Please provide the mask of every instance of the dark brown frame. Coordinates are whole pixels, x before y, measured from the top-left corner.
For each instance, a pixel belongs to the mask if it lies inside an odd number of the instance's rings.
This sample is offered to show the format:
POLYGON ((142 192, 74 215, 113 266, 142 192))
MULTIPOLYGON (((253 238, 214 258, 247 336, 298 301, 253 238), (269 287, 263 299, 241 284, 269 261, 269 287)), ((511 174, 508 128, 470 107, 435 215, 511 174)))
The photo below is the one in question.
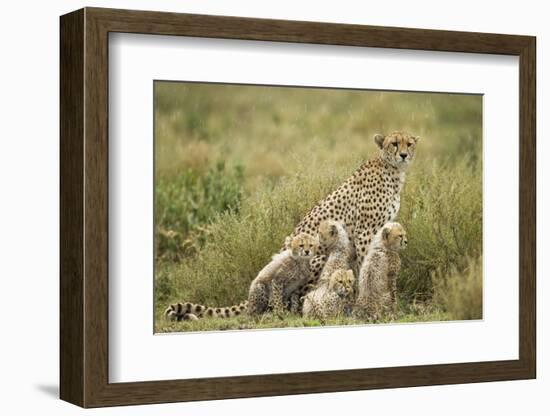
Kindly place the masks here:
POLYGON ((60 17, 60 56, 61 74, 60 107, 61 152, 60 303, 60 395, 63 400, 85 407, 89 407, 344 391, 536 378, 536 274, 536 145, 535 141, 536 79, 536 38, 524 36, 444 31, 260 19, 91 8, 85 8, 60 17), (116 32, 356 46, 512 55, 519 56, 520 74, 520 142, 520 202, 519 333, 519 360, 281 374, 126 383, 109 383, 108 374, 108 38, 109 32, 116 32))

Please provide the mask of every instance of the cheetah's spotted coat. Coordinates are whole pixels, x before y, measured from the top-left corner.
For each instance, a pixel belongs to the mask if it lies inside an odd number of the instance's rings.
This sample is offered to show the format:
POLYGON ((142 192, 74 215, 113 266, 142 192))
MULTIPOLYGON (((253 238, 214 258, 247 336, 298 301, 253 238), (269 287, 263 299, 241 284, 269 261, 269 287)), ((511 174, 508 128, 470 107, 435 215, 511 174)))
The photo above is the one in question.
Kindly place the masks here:
MULTIPOLYGON (((398 213, 400 206, 400 195, 405 179, 406 169, 414 158, 416 146, 419 138, 404 132, 394 132, 387 136, 375 135, 374 140, 379 149, 379 156, 364 163, 339 187, 316 205, 295 228, 294 234, 302 232, 315 233, 322 221, 331 220, 344 223, 355 250, 356 256, 356 263, 353 268, 357 270, 362 263, 367 253, 369 245, 380 228, 386 223, 394 220, 398 213)), ((305 288, 310 288, 318 279, 325 263, 327 255, 327 248, 321 243, 318 255, 312 259, 311 266, 312 276, 305 288)), ((301 294, 303 296, 307 293, 304 288, 301 294)))

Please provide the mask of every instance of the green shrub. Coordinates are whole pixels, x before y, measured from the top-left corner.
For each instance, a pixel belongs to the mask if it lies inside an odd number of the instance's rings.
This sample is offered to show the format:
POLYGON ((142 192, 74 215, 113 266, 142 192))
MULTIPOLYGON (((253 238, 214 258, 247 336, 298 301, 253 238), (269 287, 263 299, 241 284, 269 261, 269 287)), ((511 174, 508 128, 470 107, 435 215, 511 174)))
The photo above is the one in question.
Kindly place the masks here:
POLYGON ((242 195, 243 171, 242 167, 238 166, 228 170, 223 162, 219 162, 204 174, 200 174, 192 170, 187 170, 177 175, 157 178, 155 206, 156 232, 156 253, 158 259, 167 260, 180 260, 187 254, 193 253, 203 244, 208 231, 207 227, 217 213, 228 211, 237 212, 242 195))
POLYGON ((445 274, 456 268, 463 270, 467 265, 464 261, 465 256, 477 257, 481 255, 482 245, 482 194, 481 165, 471 165, 471 158, 465 156, 464 160, 451 164, 443 164, 435 161, 414 166, 409 174, 402 193, 400 213, 398 219, 404 226, 409 236, 409 245, 401 254, 403 266, 398 281, 399 296, 406 301, 430 299, 433 293, 431 277, 434 272, 438 271, 445 274))
POLYGON ((433 302, 457 320, 461 320, 482 319, 482 257, 465 259, 467 266, 463 271, 459 271, 457 268, 453 267, 450 272, 446 275, 439 271, 433 274, 434 293, 433 302))

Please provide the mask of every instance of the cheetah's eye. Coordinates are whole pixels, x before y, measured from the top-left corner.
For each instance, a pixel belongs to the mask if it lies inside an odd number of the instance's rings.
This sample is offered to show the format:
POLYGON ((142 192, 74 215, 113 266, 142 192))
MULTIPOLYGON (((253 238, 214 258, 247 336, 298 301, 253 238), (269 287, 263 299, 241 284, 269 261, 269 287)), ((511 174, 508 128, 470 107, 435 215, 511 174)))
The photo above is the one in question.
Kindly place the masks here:
POLYGON ((412 144, 410 141, 407 145, 407 147, 411 147, 412 145, 412 144))
POLYGON ((304 244, 300 244, 299 246, 300 248, 304 248, 304 244))

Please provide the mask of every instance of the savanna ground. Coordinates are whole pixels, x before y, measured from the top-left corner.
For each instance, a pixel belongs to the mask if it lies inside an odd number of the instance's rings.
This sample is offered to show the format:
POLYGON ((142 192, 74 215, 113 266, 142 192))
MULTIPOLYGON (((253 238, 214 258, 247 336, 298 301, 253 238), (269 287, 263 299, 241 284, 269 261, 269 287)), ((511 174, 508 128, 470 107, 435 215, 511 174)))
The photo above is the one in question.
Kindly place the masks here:
POLYGON ((372 136, 402 129, 421 136, 401 197, 401 208, 397 219, 408 231, 409 247, 401 252, 402 269, 398 278, 399 307, 396 322, 409 322, 478 319, 482 317, 482 103, 481 96, 465 95, 315 89, 158 82, 155 86, 155 144, 156 172, 155 203, 156 215, 155 332, 162 332, 332 325, 364 323, 350 318, 341 318, 322 322, 289 315, 284 320, 268 315, 255 319, 244 316, 228 319, 206 319, 196 322, 165 322, 161 314, 169 303, 187 301, 215 306, 227 306, 246 299, 249 285, 258 272, 280 248, 285 237, 314 205, 354 172, 362 161, 378 154, 372 136))

